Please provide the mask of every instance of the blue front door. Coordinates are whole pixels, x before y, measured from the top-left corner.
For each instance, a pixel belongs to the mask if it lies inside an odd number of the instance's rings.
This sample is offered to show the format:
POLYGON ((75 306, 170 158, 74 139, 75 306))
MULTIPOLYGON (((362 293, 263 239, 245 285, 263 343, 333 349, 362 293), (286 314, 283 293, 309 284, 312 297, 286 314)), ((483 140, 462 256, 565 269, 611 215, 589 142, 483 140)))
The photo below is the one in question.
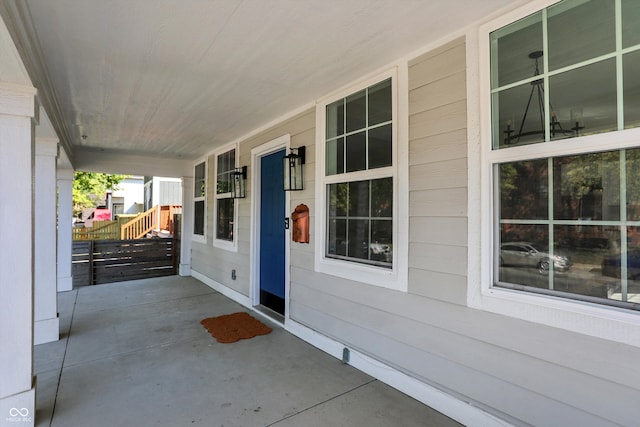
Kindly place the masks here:
POLYGON ((283 158, 285 154, 285 149, 261 158, 260 195, 260 304, 269 308, 284 315, 285 301, 285 193, 283 189, 283 158))

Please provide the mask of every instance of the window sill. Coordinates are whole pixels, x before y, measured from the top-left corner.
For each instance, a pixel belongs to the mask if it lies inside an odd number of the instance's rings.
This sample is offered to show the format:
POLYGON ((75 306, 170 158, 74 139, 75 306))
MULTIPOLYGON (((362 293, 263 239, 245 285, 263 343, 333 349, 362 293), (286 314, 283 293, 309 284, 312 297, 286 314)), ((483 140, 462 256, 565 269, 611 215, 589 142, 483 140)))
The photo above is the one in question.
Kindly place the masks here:
POLYGON ((315 271, 321 273, 380 287, 403 292, 407 292, 407 280, 398 273, 397 269, 390 269, 362 264, 354 262, 338 260, 319 256, 316 260, 315 271))
POLYGON ((206 244, 206 237, 202 235, 198 235, 194 234, 192 236, 192 242, 206 244))
POLYGON ((480 295, 468 302, 470 307, 490 312, 586 335, 630 345, 640 348, 640 315, 636 312, 608 306, 550 296, 532 294, 521 291, 498 288, 488 288, 481 291, 480 295))
POLYGON ((232 252, 236 252, 238 251, 237 244, 235 241, 231 241, 219 239, 214 239, 213 242, 213 246, 217 248, 232 252))

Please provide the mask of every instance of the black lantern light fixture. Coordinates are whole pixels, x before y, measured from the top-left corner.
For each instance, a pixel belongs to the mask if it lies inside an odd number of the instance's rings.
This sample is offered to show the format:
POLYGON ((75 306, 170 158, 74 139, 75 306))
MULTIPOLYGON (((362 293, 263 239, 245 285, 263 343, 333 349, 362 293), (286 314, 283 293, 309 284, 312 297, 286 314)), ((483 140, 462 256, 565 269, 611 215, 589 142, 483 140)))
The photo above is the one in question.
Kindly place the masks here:
POLYGON ((303 182, 304 178, 303 169, 305 162, 306 146, 302 146, 297 148, 291 148, 290 153, 283 158, 284 176, 284 191, 294 191, 303 190, 303 182))
MULTIPOLYGON (((527 103, 520 124, 517 129, 511 127, 513 123, 509 120, 504 131, 505 136, 504 141, 504 145, 519 143, 521 138, 533 135, 545 135, 544 122, 545 113, 544 92, 544 82, 542 78, 531 82, 531 89, 527 103), (537 104, 541 128, 532 130, 524 130, 525 124, 534 96, 537 96, 537 104)), ((579 136, 580 130, 584 128, 581 112, 572 111, 571 116, 574 126, 568 129, 564 128, 558 120, 557 116, 549 100, 550 114, 550 134, 552 138, 558 135, 565 136, 579 136)), ((533 51, 527 57, 535 61, 534 77, 540 75, 539 62, 543 55, 543 51, 533 51)))
POLYGON ((247 170, 247 166, 243 166, 240 168, 235 168, 231 173, 232 179, 232 183, 231 192, 232 198, 246 198, 246 188, 247 170))

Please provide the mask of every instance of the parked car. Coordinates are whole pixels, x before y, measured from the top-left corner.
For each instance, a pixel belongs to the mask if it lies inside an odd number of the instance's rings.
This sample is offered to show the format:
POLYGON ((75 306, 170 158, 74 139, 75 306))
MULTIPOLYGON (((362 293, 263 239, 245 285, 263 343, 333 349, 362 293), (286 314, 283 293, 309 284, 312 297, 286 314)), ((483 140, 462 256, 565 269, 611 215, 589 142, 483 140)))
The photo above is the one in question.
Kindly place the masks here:
MULTIPOLYGON (((602 273, 604 276, 617 277, 617 278, 621 277, 621 264, 622 256, 621 252, 616 254, 610 255, 604 257, 602 263, 602 273)), ((635 280, 640 278, 640 249, 635 249, 627 252, 627 278, 635 280)))
POLYGON ((566 255, 556 254, 552 257, 549 254, 530 242, 510 242, 501 244, 500 259, 501 265, 505 265, 521 267, 528 267, 537 268, 540 274, 547 274, 550 266, 550 261, 553 257, 553 265, 554 271, 559 271, 563 272, 568 270, 572 264, 571 260, 566 255))

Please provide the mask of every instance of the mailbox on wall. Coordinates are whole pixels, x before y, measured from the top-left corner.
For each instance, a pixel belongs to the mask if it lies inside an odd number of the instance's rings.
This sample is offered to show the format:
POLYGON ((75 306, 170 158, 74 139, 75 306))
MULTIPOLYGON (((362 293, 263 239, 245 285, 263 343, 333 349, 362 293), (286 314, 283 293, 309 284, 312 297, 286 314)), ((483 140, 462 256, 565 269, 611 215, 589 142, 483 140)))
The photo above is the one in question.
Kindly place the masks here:
POLYGON ((309 243, 309 207, 303 204, 299 204, 295 209, 291 216, 293 222, 292 231, 292 241, 300 243, 309 243))

